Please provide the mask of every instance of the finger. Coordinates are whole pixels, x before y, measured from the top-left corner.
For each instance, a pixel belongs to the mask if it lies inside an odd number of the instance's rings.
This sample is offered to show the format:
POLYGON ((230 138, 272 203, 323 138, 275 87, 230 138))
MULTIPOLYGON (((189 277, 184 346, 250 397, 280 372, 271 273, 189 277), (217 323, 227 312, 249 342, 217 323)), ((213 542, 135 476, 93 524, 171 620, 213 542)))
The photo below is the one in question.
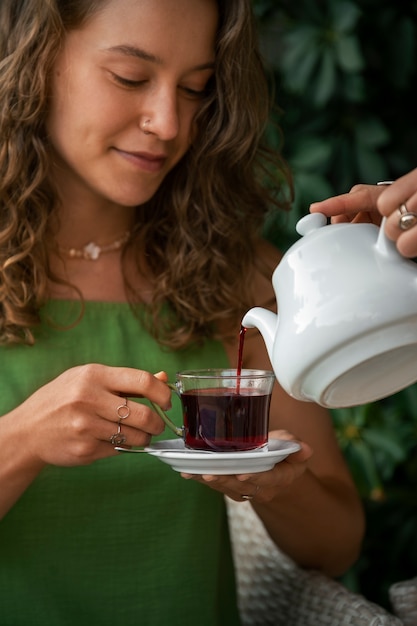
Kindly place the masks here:
POLYGON ((369 212, 361 211, 355 214, 345 215, 339 215, 330 217, 332 224, 349 223, 356 224, 369 223, 374 224, 379 226, 382 220, 381 216, 375 209, 373 212, 369 212))
POLYGON ((332 224, 349 223, 352 221, 352 217, 347 215, 337 215, 335 216, 331 216, 331 220, 330 220, 332 224))
POLYGON ((417 215, 417 193, 415 193, 400 205, 396 206, 386 218, 385 227, 385 232, 388 238, 397 242, 398 250, 405 256, 415 256, 415 251, 417 243, 417 231, 413 225, 410 229, 404 230, 401 226, 401 220, 402 214, 412 213, 417 215))
POLYGON ((70 421, 70 428, 66 429, 72 433, 72 439, 77 442, 82 449, 83 443, 87 447, 89 441, 93 446, 95 441, 106 441, 118 445, 127 441, 132 446, 141 446, 148 445, 152 436, 161 434, 165 428, 161 419, 148 407, 132 401, 125 404, 123 399, 117 398, 118 406, 113 402, 107 415, 94 415, 83 409, 77 410, 71 410, 70 421), (117 411, 121 408, 130 410, 128 414, 117 411), (127 416, 121 419, 122 414, 127 416), (115 440, 118 433, 120 437, 115 440))
POLYGON ((129 368, 114 368, 119 370, 117 377, 113 382, 113 387, 116 386, 121 395, 133 397, 144 397, 160 405, 164 410, 168 410, 171 406, 171 392, 165 383, 167 382, 168 378, 165 372, 159 372, 156 376, 149 372, 142 370, 137 370, 129 368))
POLYGON ((154 373, 155 378, 156 378, 166 383, 167 383, 169 379, 167 374, 163 371, 161 371, 155 374, 154 373))
POLYGON ((300 450, 287 456, 284 460, 289 462, 292 461, 296 463, 302 462, 306 461, 312 456, 313 452, 312 448, 306 443, 302 441, 297 439, 293 434, 284 429, 274 430, 269 432, 269 438, 274 439, 279 439, 287 441, 294 441, 300 445, 300 450))
MULTIPOLYGON (((103 420, 112 424, 111 428, 115 428, 119 421, 130 427, 144 432, 149 435, 158 435, 163 432, 165 425, 157 413, 144 403, 121 397, 117 394, 104 389, 102 389, 96 395, 96 402, 92 406, 93 415, 94 413, 101 423, 103 420)), ((91 415, 91 410, 89 406, 85 406, 81 402, 80 409, 73 409, 79 414, 91 415)), ((101 440, 104 437, 99 435, 103 429, 99 424, 95 431, 101 440)))
POLYGON ((369 223, 374 224, 379 226, 381 224, 382 218, 378 211, 374 211, 364 212, 360 211, 357 215, 356 214, 350 222, 354 224, 359 223, 369 223))
POLYGON ((409 199, 416 194, 417 186, 417 168, 396 180, 392 185, 383 188, 383 193, 378 197, 377 204, 379 212, 384 216, 388 217, 404 202, 408 203, 409 199))
POLYGON ((413 258, 417 257, 417 226, 414 227, 400 235, 397 241, 397 248, 401 255, 407 258, 413 258))
POLYGON ((352 200, 351 194, 344 194, 332 197, 319 202, 312 203, 309 208, 310 212, 313 213, 319 212, 329 216, 336 216, 348 214, 355 212, 354 208, 355 204, 352 200))
MULTIPOLYGON (((186 479, 193 479, 196 481, 206 485, 212 489, 225 495, 236 501, 242 502, 246 500, 262 501, 263 499, 262 486, 254 481, 247 482, 243 485, 235 476, 205 475, 197 475, 183 474, 180 475, 186 479)), ((274 489, 270 490, 273 493, 268 495, 267 500, 271 499, 276 492, 274 489)))
POLYGON ((370 212, 377 212, 377 207, 376 203, 377 199, 383 192, 386 187, 379 187, 375 185, 355 185, 349 193, 336 196, 310 205, 310 209, 311 213, 320 212, 328 216, 350 215, 359 213, 370 212))
POLYGON ((131 447, 146 447, 150 442, 153 437, 144 431, 134 428, 123 423, 113 424, 109 424, 105 426, 101 425, 100 440, 107 442, 114 446, 131 447))
POLYGON ((239 494, 239 498, 241 502, 247 501, 251 502, 262 501, 261 492, 261 487, 258 483, 253 485, 249 485, 245 486, 244 493, 239 494))
POLYGON ((251 482, 262 485, 265 487, 286 487, 292 483, 297 476, 302 474, 305 470, 305 465, 304 461, 292 464, 289 464, 286 459, 276 464, 271 470, 257 474, 241 474, 236 476, 237 480, 242 483, 251 482))
MULTIPOLYGON (((87 364, 68 370, 65 376, 70 387, 75 390, 81 400, 89 400, 97 404, 100 396, 104 390, 123 397, 145 397, 161 406, 165 411, 171 407, 171 391, 165 383, 149 372, 132 368, 118 367, 112 367, 99 364, 87 364)), ((164 373, 159 373, 160 377, 164 373)))

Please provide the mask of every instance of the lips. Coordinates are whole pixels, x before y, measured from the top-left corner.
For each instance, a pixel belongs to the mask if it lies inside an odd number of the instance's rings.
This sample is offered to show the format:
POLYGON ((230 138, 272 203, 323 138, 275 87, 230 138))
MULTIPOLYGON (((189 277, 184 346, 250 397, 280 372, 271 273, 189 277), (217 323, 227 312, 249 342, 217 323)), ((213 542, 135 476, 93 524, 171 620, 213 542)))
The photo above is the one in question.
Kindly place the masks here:
POLYGON ((165 165, 167 158, 167 154, 157 153, 128 151, 116 149, 117 153, 123 158, 139 169, 153 173, 158 173, 165 165))

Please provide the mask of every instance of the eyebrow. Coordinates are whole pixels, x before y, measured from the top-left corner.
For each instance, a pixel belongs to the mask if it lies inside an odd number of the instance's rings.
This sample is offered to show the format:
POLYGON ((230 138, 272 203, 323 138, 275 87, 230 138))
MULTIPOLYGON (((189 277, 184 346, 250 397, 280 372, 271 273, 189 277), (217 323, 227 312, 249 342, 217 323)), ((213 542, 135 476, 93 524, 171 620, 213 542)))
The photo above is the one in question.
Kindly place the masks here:
MULTIPOLYGON (((113 47, 106 49, 110 52, 114 52, 122 54, 126 56, 130 56, 135 57, 148 62, 154 63, 158 65, 163 65, 163 60, 159 56, 152 54, 136 46, 124 44, 124 45, 113 46, 113 47)), ((193 67, 191 71, 197 71, 210 70, 214 69, 214 62, 207 62, 193 67)))

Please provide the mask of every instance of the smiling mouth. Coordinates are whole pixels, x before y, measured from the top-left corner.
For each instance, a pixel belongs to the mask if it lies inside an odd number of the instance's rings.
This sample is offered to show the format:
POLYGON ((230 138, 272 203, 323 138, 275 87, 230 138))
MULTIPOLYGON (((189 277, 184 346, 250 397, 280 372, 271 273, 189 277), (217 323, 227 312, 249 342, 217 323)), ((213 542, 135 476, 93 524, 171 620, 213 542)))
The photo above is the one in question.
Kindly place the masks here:
POLYGON ((125 151, 120 149, 116 149, 117 153, 132 164, 142 170, 153 173, 157 173, 161 171, 167 160, 167 156, 162 154, 155 154, 144 152, 137 152, 125 151))

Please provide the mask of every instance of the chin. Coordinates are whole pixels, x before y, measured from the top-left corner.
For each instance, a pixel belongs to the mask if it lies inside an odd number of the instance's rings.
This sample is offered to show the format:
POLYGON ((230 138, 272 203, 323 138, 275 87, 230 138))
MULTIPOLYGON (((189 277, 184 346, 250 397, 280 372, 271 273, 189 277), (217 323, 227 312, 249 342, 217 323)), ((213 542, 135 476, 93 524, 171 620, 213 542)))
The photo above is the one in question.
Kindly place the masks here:
POLYGON ((160 185, 154 185, 152 189, 137 191, 126 192, 121 192, 118 194, 111 194, 113 202, 122 206, 131 207, 135 207, 145 203, 151 199, 155 194, 160 185))

